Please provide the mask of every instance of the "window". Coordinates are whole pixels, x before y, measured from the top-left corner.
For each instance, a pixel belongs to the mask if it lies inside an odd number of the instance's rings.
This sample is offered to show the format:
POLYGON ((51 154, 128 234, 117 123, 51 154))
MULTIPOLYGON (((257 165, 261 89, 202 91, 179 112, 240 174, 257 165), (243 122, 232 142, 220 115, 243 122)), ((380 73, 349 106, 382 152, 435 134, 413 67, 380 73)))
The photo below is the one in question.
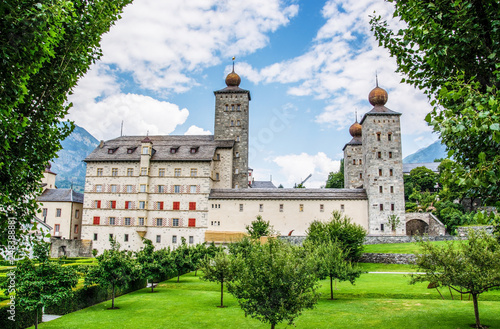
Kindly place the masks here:
POLYGON ((196 185, 191 185, 190 188, 190 193, 196 193, 197 187, 196 189, 196 185))
POLYGON ((359 159, 359 165, 362 165, 362 159, 359 159))
POLYGON ((379 186, 379 193, 383 193, 383 186, 379 186))
POLYGON ((259 204, 259 212, 263 212, 263 204, 259 204))
POLYGON ((115 225, 115 217, 109 217, 109 225, 115 225))
POLYGON ((279 207, 279 211, 282 212, 283 212, 284 208, 284 204, 280 204, 279 207))
POLYGON ((241 125, 241 121, 239 120, 237 120, 236 125, 239 126, 241 125))
POLYGON ((393 169, 390 169, 389 171, 389 175, 392 176, 393 176, 393 169))
POLYGON ((179 147, 174 147, 170 149, 170 153, 173 154, 175 154, 177 151, 179 147))
POLYGON ((192 177, 196 177, 197 175, 197 169, 195 168, 191 168, 190 172, 190 176, 192 177))
POLYGON ((225 107, 225 111, 228 111, 229 107, 230 106, 226 104, 225 107))
POLYGON ((160 177, 164 177, 165 175, 165 168, 160 168, 158 174, 160 177))
POLYGON ((174 185, 174 193, 180 193, 181 189, 180 190, 180 185, 174 185))
POLYGON ((234 111, 235 109, 234 104, 232 104, 231 107, 231 111, 234 111))
POLYGON ((78 219, 79 219, 79 214, 80 210, 78 209, 76 209, 75 212, 75 218, 78 219))
POLYGON ((392 133, 388 133, 388 141, 391 141, 392 139, 392 133))
POLYGON ((95 200, 94 203, 94 208, 101 208, 101 201, 99 200, 95 200))
POLYGON ((157 187, 158 193, 164 193, 164 186, 162 185, 158 185, 157 187))
POLYGON ((181 168, 175 168, 174 171, 174 176, 177 177, 181 176, 181 168))
POLYGON ((112 176, 118 176, 118 169, 116 168, 112 168, 112 176))
POLYGON ((379 169, 379 176, 382 176, 383 172, 382 173, 382 169, 379 169))
POLYGON ((237 106, 237 111, 241 111, 241 106, 239 103, 237 106))
POLYGON ((353 159, 353 165, 356 165, 356 159, 353 159))
POLYGON ((346 211, 345 210, 345 205, 343 204, 340 205, 341 211, 342 212, 346 211))
POLYGON ((238 158, 239 158, 239 152, 235 152, 235 157, 238 158))
POLYGON ((239 204, 239 211, 242 212, 243 212, 243 204, 239 204))
POLYGON ((172 237, 172 243, 175 244, 177 243, 177 237, 178 236, 174 235, 172 237))
POLYGON ((195 227, 196 225, 196 219, 194 218, 189 218, 188 221, 188 226, 191 227, 195 227))
POLYGON ((381 152, 377 152, 377 158, 381 159, 382 157, 381 152))
POLYGON ((389 158, 392 158, 392 152, 389 152, 388 155, 389 158))
POLYGON ((238 174, 239 173, 239 169, 237 167, 235 170, 235 174, 238 174))
POLYGON ((380 230, 383 231, 384 231, 384 224, 380 224, 380 230))
POLYGON ((129 240, 129 236, 130 235, 126 234, 124 236, 124 242, 128 242, 129 240))
POLYGON ((43 208, 42 212, 42 216, 45 217, 47 216, 47 212, 48 212, 47 208, 43 208))
POLYGON ((133 193, 133 186, 131 185, 126 185, 126 192, 129 193, 133 193))
POLYGON ((239 185, 238 184, 235 184, 234 188, 237 188, 235 189, 239 188, 239 185))
POLYGON ((177 218, 173 218, 172 221, 172 226, 177 227, 179 226, 179 219, 177 218))
POLYGON ((133 168, 127 168, 127 176, 133 176, 133 168))
POLYGON ((142 154, 144 155, 148 155, 149 153, 149 147, 145 146, 143 146, 142 149, 142 154))
POLYGON ((391 203, 391 211, 394 211, 395 209, 395 204, 393 203, 391 203))
POLYGON ((139 201, 139 209, 145 209, 146 207, 146 202, 144 201, 139 201))
POLYGON ((141 167, 141 175, 148 175, 148 168, 146 167, 141 167))
POLYGON ((116 209, 116 201, 110 201, 110 208, 112 209, 116 209))
POLYGON ((218 181, 219 181, 220 177, 219 178, 219 173, 216 173, 215 176, 215 180, 218 181))
POLYGON ((132 201, 125 201, 125 209, 132 209, 132 201))
POLYGON ((93 225, 100 225, 100 217, 96 216, 94 217, 93 218, 93 225))
POLYGON ((156 243, 161 243, 161 235, 156 235, 156 243))
POLYGON ((101 191, 102 193, 102 186, 103 185, 99 184, 95 186, 96 190, 96 192, 100 193, 101 191))
POLYGON ((61 217, 61 210, 62 209, 58 208, 56 210, 56 217, 61 217))
POLYGON ((157 209, 158 210, 163 210, 164 204, 164 202, 160 202, 160 201, 156 203, 157 209))
POLYGON ((98 237, 98 234, 96 233, 94 233, 93 238, 94 241, 97 241, 98 237))
POLYGON ((109 234, 109 239, 110 241, 113 240, 113 234, 109 234))
POLYGON ((220 155, 218 152, 216 155, 216 160, 220 161, 218 160, 220 160, 220 155))
POLYGON ((139 220, 139 226, 144 226, 144 221, 145 221, 144 217, 139 217, 138 222, 139 220))
POLYGON ((362 173, 359 174, 359 175, 360 180, 361 179, 363 178, 362 173))
POLYGON ((189 202, 189 210, 196 210, 196 202, 189 202))
POLYGON ((156 226, 163 226, 163 219, 161 218, 157 218, 156 221, 156 226))
POLYGON ((193 236, 189 236, 189 244, 193 244, 194 242, 194 237, 193 236))
POLYGON ((190 149, 190 153, 193 154, 197 153, 197 152, 199 148, 200 147, 193 147, 190 149))
POLYGON ((131 154, 135 151, 137 147, 133 147, 135 148, 127 148, 127 154, 131 154))
POLYGON ((324 212, 324 204, 320 204, 320 212, 324 212))
POLYGON ((180 208, 180 202, 173 202, 173 210, 179 210, 180 208))
POLYGON ((234 126, 234 120, 231 120, 230 122, 230 126, 234 126))
POLYGON ((394 186, 390 186, 390 193, 394 193, 394 186))
POLYGON ((112 193, 116 193, 118 189, 117 186, 118 185, 111 185, 111 191, 112 193))
POLYGON ((103 176, 103 168, 98 168, 97 171, 97 176, 103 176))
POLYGON ((382 211, 384 210, 384 205, 383 204, 379 204, 379 210, 382 211))
POLYGON ((144 193, 145 192, 147 191, 147 185, 145 184, 141 184, 140 187, 140 192, 144 193))
POLYGON ((236 142, 240 142, 240 136, 237 136, 236 138, 236 142))
POLYGON ((79 230, 79 226, 78 225, 74 225, 74 233, 77 234, 78 234, 79 230))
POLYGON ((55 233, 59 233, 60 231, 60 224, 55 224, 55 233))
POLYGON ((380 141, 381 139, 381 133, 376 133, 377 137, 377 141, 380 141))
POLYGON ((125 217, 124 224, 124 225, 129 226, 131 225, 131 218, 129 217, 125 217))

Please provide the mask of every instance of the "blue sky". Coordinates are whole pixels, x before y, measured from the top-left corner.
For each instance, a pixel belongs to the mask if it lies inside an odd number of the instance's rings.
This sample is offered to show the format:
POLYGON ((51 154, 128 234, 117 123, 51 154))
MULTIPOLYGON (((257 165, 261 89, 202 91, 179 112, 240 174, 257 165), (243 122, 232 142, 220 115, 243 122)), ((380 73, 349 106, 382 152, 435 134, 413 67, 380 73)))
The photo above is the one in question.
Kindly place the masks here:
MULTIPOLYGON (((380 0, 334 0, 330 1, 308 0, 194 0, 176 1, 136 0, 124 10, 121 20, 102 39, 103 57, 79 83, 70 99, 73 103, 69 117, 97 138, 105 140, 120 136, 120 124, 124 121, 123 135, 168 134, 212 134, 215 102, 213 91, 225 88, 224 80, 232 65, 231 57, 236 56, 235 69, 242 79, 240 87, 250 90, 252 98, 250 105, 250 166, 259 180, 268 180, 272 174, 273 183, 290 187, 312 174, 306 187, 324 186, 328 172, 338 170, 343 146, 351 139, 347 129, 354 122, 356 109, 359 117, 371 109, 366 97, 375 84, 375 71, 379 74, 379 85, 389 92, 388 108, 402 113, 403 155, 408 155, 438 139, 424 122, 424 117, 431 109, 425 96, 411 86, 400 84, 401 76, 395 73, 395 61, 377 42, 370 31, 369 16, 375 11, 388 19, 392 18, 392 5, 380 0)), ((396 28, 402 22, 390 21, 396 28)))

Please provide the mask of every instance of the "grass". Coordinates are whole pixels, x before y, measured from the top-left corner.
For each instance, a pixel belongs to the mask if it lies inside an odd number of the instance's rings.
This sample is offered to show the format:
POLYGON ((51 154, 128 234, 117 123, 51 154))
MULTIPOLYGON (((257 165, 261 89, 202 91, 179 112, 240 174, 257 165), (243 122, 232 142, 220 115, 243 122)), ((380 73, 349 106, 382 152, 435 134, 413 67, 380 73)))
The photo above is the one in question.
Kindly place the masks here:
MULTIPOLYGON (((400 274, 363 274, 357 281, 355 286, 344 282, 338 284, 334 292, 336 300, 328 300, 329 292, 329 281, 322 281, 320 291, 322 295, 315 309, 305 311, 296 321, 296 328, 440 328, 448 329, 467 328, 474 322, 472 301, 451 300, 448 291, 441 290, 447 300, 441 300, 436 290, 426 288, 426 284, 408 285, 408 278, 400 274)), ((39 325, 41 329, 61 328, 170 328, 270 328, 252 317, 245 317, 236 300, 228 292, 224 296, 224 304, 228 307, 221 309, 216 307, 220 301, 220 285, 202 281, 192 273, 181 277, 181 282, 176 284, 176 278, 161 283, 153 295, 147 288, 120 297, 115 300, 118 310, 107 310, 111 305, 111 300, 39 325)), ((498 312, 500 305, 500 291, 483 294, 479 305, 482 322, 492 328, 500 328, 500 316, 498 312)), ((276 328, 294 328, 282 323, 276 328)))
MULTIPOLYGON (((393 253, 412 254, 420 250, 419 244, 415 242, 410 243, 400 243, 378 244, 364 245, 364 253, 393 253)), ((448 241, 435 241, 430 243, 441 246, 445 245, 448 241)))

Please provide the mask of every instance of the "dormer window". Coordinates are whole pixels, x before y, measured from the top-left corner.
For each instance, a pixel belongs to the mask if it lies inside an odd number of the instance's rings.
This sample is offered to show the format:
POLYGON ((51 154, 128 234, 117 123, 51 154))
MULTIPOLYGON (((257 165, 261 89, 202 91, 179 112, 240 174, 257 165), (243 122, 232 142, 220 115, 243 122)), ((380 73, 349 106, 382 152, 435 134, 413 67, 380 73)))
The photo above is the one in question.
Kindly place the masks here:
POLYGON ((134 153, 137 148, 138 147, 133 147, 131 148, 127 148, 127 154, 131 154, 134 153))
POLYGON ((199 148, 200 147, 191 147, 190 152, 192 154, 198 153, 197 152, 199 148))
POLYGON ((173 154, 177 153, 177 152, 179 148, 180 147, 174 147, 170 148, 170 153, 173 154))
POLYGON ((149 153, 149 149, 150 151, 149 147, 145 146, 143 146, 142 149, 142 154, 144 155, 148 155, 149 153))
POLYGON ((117 147, 115 148, 109 148, 108 150, 108 154, 112 154, 116 152, 115 151, 119 148, 117 147))

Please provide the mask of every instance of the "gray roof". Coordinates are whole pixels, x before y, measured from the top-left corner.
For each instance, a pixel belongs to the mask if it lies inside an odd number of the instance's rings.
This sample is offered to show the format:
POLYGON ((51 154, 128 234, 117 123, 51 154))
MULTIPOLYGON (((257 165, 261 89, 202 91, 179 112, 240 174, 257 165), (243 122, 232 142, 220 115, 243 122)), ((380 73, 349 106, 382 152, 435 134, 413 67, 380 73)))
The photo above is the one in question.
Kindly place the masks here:
POLYGON ((348 145, 362 145, 362 142, 361 137, 353 137, 350 142, 348 142, 344 147, 343 149, 344 151, 347 146, 348 145))
POLYGON ((419 167, 425 167, 428 169, 432 170, 432 171, 437 173, 438 171, 438 166, 439 166, 441 162, 431 162, 427 163, 403 163, 403 173, 408 174, 409 174, 412 169, 419 167))
POLYGON ((243 89, 242 89, 237 86, 229 86, 225 88, 214 92, 215 95, 221 93, 243 93, 248 94, 248 97, 250 101, 251 99, 250 91, 243 89))
POLYGON ((250 188, 248 189, 212 189, 209 196, 209 199, 224 199, 257 200, 367 200, 366 190, 362 189, 318 189, 296 188, 250 188))
MULTIPOLYGON (((212 161, 216 148, 232 148, 234 145, 234 140, 214 140, 214 135, 164 135, 162 136, 147 136, 151 142, 153 151, 151 157, 151 161, 212 161), (175 153, 171 153, 171 148, 178 148, 175 153), (191 148, 197 148, 196 153, 191 153, 191 148)), ((85 158, 84 162, 101 161, 140 161, 141 151, 141 141, 145 139, 145 136, 123 136, 104 142, 102 147, 98 146, 92 153, 85 158), (128 154, 129 149, 134 150, 128 154), (111 154, 109 150, 114 150, 111 154)))
POLYGON ((45 226, 50 232, 52 229, 52 227, 38 218, 39 217, 34 217, 35 221, 39 223, 39 224, 45 226))
POLYGON ((83 203, 83 199, 84 195, 71 189, 46 189, 37 199, 38 202, 70 202, 83 203))
POLYGON ((377 105, 373 107, 373 109, 365 114, 360 122, 360 124, 362 124, 366 118, 367 116, 378 115, 402 115, 401 113, 393 111, 382 105, 377 105))
POLYGON ((252 188, 276 188, 276 186, 271 182, 273 181, 253 181, 251 187, 252 188))

